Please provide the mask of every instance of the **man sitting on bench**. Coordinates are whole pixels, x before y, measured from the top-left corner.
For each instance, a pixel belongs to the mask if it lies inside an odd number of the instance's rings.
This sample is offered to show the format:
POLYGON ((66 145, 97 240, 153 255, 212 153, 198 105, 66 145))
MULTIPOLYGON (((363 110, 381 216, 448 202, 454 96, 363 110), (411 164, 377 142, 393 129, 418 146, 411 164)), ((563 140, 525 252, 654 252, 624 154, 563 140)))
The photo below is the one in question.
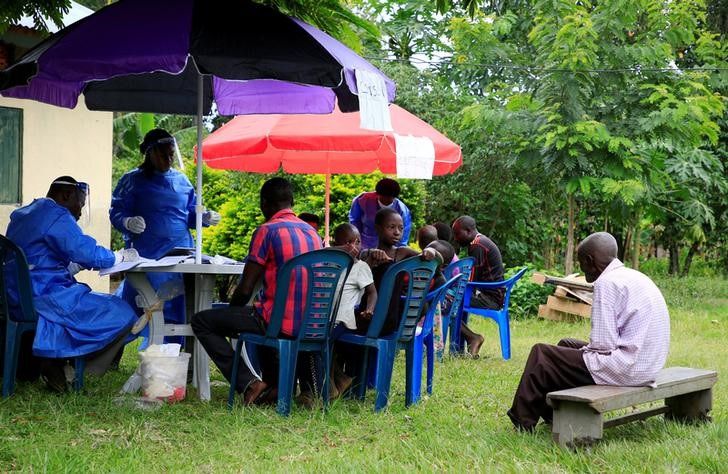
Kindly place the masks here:
POLYGON ((532 431, 541 416, 549 424, 552 419, 552 409, 547 404, 546 397, 549 392, 587 385, 645 386, 654 384, 656 374, 663 368, 669 348, 670 326, 668 310, 662 294, 648 276, 628 268, 617 258, 617 242, 610 233, 598 232, 587 237, 577 248, 579 264, 588 282, 594 282, 594 296, 592 309, 590 343, 573 339, 563 339, 557 345, 537 344, 532 347, 511 407, 507 414, 517 429, 532 431))

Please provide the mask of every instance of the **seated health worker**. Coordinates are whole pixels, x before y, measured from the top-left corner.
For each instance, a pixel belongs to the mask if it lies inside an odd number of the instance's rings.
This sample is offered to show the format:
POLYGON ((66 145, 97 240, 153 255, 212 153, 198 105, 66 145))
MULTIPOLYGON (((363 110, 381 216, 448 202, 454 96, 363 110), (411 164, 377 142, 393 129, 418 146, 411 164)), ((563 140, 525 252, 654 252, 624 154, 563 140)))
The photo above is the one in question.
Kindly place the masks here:
MULTIPOLYGON (((103 269, 124 261, 133 261, 139 258, 133 248, 115 252, 98 245, 92 237, 85 235, 77 223, 89 192, 89 186, 69 176, 63 176, 52 182, 46 197, 33 200, 30 204, 12 212, 6 234, 7 238, 23 250, 29 267, 34 305, 38 318, 33 350, 34 355, 41 358, 40 372, 48 387, 55 391, 63 392, 74 378, 70 366, 64 369, 68 359, 80 356, 87 356, 86 372, 95 375, 104 374, 114 356, 123 345, 136 318, 133 309, 118 297, 91 291, 88 285, 77 282, 73 274, 83 269, 103 269)), ((8 292, 11 312, 18 301, 18 290, 16 281, 8 279, 8 292)))

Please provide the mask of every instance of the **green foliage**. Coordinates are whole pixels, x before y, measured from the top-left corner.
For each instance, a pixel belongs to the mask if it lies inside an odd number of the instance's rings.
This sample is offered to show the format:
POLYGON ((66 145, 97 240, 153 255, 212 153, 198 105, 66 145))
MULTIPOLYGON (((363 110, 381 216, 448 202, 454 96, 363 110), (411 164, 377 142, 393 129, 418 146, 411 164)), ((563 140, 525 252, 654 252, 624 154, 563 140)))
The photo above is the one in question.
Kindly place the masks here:
MULTIPOLYGON (((540 285, 532 282, 531 278, 537 267, 531 264, 527 264, 528 269, 522 277, 514 286, 511 292, 509 310, 509 315, 511 319, 518 319, 535 318, 538 313, 538 305, 545 304, 549 295, 553 294, 553 287, 549 285, 540 285)), ((514 276, 523 266, 508 268, 505 273, 504 280, 514 276)), ((552 270, 549 274, 555 274, 552 270)))

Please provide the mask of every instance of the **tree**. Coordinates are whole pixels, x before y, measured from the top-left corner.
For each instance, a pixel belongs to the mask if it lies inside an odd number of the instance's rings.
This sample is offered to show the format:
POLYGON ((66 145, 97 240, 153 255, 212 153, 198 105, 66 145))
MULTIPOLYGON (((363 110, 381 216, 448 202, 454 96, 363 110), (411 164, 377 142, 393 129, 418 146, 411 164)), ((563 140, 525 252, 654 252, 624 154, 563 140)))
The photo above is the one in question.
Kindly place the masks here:
POLYGON ((47 31, 47 26, 44 19, 49 19, 59 28, 63 26, 62 21, 64 14, 68 12, 71 3, 70 0, 46 0, 42 1, 24 0, 3 0, 0 10, 0 33, 2 33, 11 25, 16 23, 24 16, 28 16, 32 18, 35 24, 35 28, 41 31, 47 31))
MULTIPOLYGON (((473 19, 452 21, 453 55, 447 70, 450 77, 467 79, 463 84, 480 98, 463 115, 463 123, 485 138, 497 137, 506 143, 503 160, 540 169, 542 179, 557 183, 567 196, 568 219, 565 270, 571 269, 578 201, 593 202, 593 197, 604 200, 601 226, 632 241, 633 261, 638 255, 643 210, 650 201, 658 198, 672 181, 666 179, 670 164, 688 162, 687 152, 698 147, 706 165, 712 160, 701 153, 713 153, 704 147, 716 141, 716 119, 723 114, 722 101, 710 88, 710 75, 702 71, 683 71, 677 67, 688 53, 706 58, 723 58, 719 42, 710 42, 700 25, 705 16, 705 7, 700 1, 670 3, 648 0, 629 2, 622 0, 576 2, 558 1, 535 1, 533 11, 506 11, 499 15, 476 15, 473 19), (530 25, 527 48, 522 45, 521 31, 509 25, 530 25), (667 156, 665 143, 682 152, 667 156), (537 129, 523 128, 524 115, 537 129)), ((705 195, 692 194, 692 210, 705 208, 705 195)), ((670 201, 668 208, 673 215, 688 212, 670 201)), ((709 176, 719 176, 718 166, 707 166, 709 176)), ((710 223, 705 213, 703 223, 710 223)))

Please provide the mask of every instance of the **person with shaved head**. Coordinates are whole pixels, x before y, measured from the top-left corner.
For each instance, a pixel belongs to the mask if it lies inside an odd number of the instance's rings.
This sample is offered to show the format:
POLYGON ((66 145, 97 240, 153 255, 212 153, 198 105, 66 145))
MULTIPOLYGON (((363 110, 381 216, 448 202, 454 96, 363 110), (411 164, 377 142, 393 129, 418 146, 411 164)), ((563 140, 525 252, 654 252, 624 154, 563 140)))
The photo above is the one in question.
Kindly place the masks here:
POLYGON ((437 230, 434 226, 430 225, 426 225, 417 230, 417 238, 418 246, 422 249, 426 248, 429 244, 439 239, 437 230))
POLYGON ((549 424, 552 419, 552 411, 545 401, 549 392, 586 385, 653 386, 656 375, 663 368, 669 348, 670 328, 669 314, 662 294, 649 277, 635 270, 627 268, 617 257, 617 242, 611 234, 598 231, 582 241, 577 250, 579 264, 588 282, 594 282, 594 296, 592 308, 590 342, 564 338, 557 345, 537 344, 532 348, 511 407, 507 414, 516 428, 531 432, 541 417, 549 424))
MULTIPOLYGON (((501 254, 496 244, 488 237, 478 232, 475 220, 469 216, 461 216, 454 221, 452 229, 454 239, 462 246, 467 247, 468 256, 475 259, 472 277, 472 282, 487 282, 502 281, 504 276, 504 269, 501 254)), ((477 307, 500 310, 504 303, 504 290, 500 288, 492 290, 476 290, 471 298, 471 305, 477 307)), ((479 350, 484 340, 482 336, 476 333, 464 324, 461 324, 461 336, 465 338, 470 355, 477 359, 479 350)))

